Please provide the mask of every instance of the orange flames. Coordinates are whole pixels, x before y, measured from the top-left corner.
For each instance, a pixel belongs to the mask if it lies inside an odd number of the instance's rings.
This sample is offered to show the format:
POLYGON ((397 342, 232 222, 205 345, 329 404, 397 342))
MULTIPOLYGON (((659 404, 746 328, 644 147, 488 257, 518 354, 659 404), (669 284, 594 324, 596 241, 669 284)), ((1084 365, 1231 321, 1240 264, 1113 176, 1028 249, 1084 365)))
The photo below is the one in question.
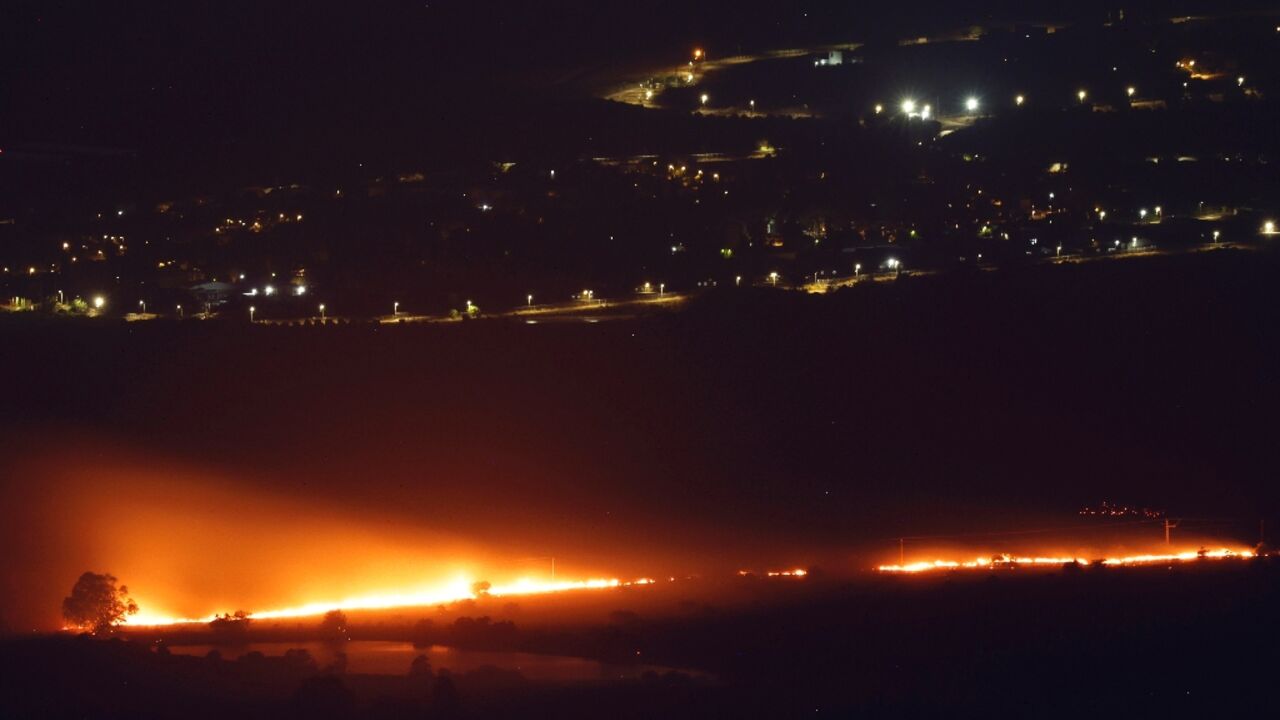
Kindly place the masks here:
MULTIPOLYGON (((477 598, 472 579, 461 576, 443 585, 421 589, 416 591, 380 593, 353 597, 337 601, 307 603, 303 605, 249 613, 253 619, 276 619, 318 616, 335 609, 347 611, 424 607, 477 598)), ((577 580, 541 580, 522 578, 506 585, 494 586, 487 591, 489 596, 499 597, 543 594, 576 590, 593 590, 655 584, 655 580, 646 577, 624 582, 616 578, 577 580)), ((212 622, 216 614, 201 618, 181 618, 143 611, 126 619, 127 625, 146 627, 182 624, 200 624, 212 622)))
POLYGON ((917 573, 940 570, 981 569, 1045 566, 1059 566, 1069 563, 1077 563, 1082 566, 1101 564, 1105 566, 1127 566, 1179 562, 1203 559, 1246 559, 1254 557, 1255 553, 1249 550, 1235 550, 1222 548, 1214 550, 1195 550, 1166 554, 1148 554, 1114 557, 1096 561, 1073 557, 1026 557, 1003 554, 990 557, 979 557, 971 561, 943 560, 920 561, 902 564, 879 565, 876 569, 881 572, 896 573, 917 573))

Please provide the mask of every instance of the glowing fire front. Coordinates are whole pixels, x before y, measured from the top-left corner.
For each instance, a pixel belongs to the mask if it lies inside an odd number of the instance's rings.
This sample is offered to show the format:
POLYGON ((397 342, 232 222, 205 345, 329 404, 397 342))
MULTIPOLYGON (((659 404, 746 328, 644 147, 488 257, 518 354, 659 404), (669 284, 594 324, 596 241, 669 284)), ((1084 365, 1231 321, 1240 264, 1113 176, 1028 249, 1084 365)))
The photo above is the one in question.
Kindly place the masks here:
MULTIPOLYGON (((292 607, 254 612, 249 615, 255 620, 292 618, 318 616, 335 609, 347 611, 384 609, 429 606, 476 598, 477 594, 472 581, 463 576, 447 584, 414 592, 373 594, 353 597, 338 601, 309 603, 292 607)), ((496 597, 543 594, 574 590, 592 590, 654 584, 655 580, 650 578, 622 581, 616 578, 569 581, 547 581, 524 578, 505 585, 496 585, 488 589, 485 594, 496 597)), ((215 619, 215 614, 200 618, 179 618, 144 610, 127 618, 127 625, 148 627, 181 624, 205 624, 215 619)))
POLYGON ((1003 554, 989 557, 979 557, 971 561, 945 560, 918 561, 909 563, 877 566, 877 571, 889 573, 917 573, 941 570, 990 569, 1026 567, 1046 567, 1061 566, 1074 563, 1080 566, 1086 566, 1100 564, 1106 566, 1126 566, 1181 562, 1198 560, 1246 559, 1254 557, 1254 551, 1223 549, 1212 550, 1203 549, 1167 554, 1147 554, 1115 557, 1092 561, 1075 557, 1028 557, 1003 554))

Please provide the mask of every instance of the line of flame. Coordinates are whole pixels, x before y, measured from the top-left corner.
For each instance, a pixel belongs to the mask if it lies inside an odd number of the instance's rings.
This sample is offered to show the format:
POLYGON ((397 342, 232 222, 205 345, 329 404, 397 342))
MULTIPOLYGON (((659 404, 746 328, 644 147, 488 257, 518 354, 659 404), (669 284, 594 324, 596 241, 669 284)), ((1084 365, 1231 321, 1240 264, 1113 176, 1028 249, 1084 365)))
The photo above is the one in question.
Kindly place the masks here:
MULTIPOLYGON (((979 557, 971 561, 942 560, 920 561, 903 564, 880 565, 876 569, 881 572, 896 573, 915 573, 939 570, 968 569, 987 569, 997 565, 1032 566, 1050 566, 1077 563, 1083 567, 1094 563, 1084 558, 1066 557, 1020 557, 1001 555, 994 557, 979 557)), ((1107 566, 1120 566, 1188 561, 1200 559, 1245 559, 1254 557, 1255 553, 1249 550, 1234 550, 1222 548, 1210 551, 1186 551, 1168 554, 1148 554, 1107 558, 1097 562, 1107 566)))
MULTIPOLYGON (((250 613, 249 617, 256 620, 294 618, 317 616, 332 610, 373 610, 409 607, 423 607, 476 598, 470 578, 460 577, 442 586, 413 592, 383 593, 359 596, 336 601, 314 602, 296 606, 250 613)), ((560 581, 547 581, 523 578, 510 583, 491 587, 486 594, 497 597, 543 594, 575 590, 590 590, 652 584, 656 581, 648 577, 624 582, 616 578, 560 581)), ((185 618, 141 611, 128 617, 125 624, 131 627, 147 627, 209 623, 218 616, 214 614, 201 618, 185 618)))

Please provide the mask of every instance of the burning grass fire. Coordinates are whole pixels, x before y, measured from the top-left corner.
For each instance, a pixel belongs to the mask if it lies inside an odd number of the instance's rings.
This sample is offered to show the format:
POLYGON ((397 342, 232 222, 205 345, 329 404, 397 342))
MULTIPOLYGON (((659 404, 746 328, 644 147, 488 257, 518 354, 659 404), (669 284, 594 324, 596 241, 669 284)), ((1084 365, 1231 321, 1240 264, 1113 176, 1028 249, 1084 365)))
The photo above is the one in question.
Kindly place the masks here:
MULTIPOLYGON (((593 590, 655 584, 655 579, 646 578, 624 581, 618 579, 556 580, 546 581, 524 578, 505 585, 490 586, 486 583, 476 583, 465 577, 461 577, 444 585, 411 592, 370 594, 329 602, 313 602, 291 607, 249 613, 255 619, 276 619, 318 616, 332 610, 374 610, 429 606, 476 598, 482 594, 497 597, 533 595, 578 590, 593 590)), ((144 627, 208 623, 217 618, 216 614, 201 618, 179 618, 142 611, 127 618, 127 626, 144 627)))
POLYGON ((1079 566, 1101 565, 1106 566, 1132 566, 1207 560, 1249 559, 1256 556, 1252 550, 1223 548, 1212 550, 1201 549, 1161 554, 1144 554, 1091 560, 1075 557, 1037 557, 1002 554, 987 557, 981 556, 969 561, 940 559, 878 566, 877 571, 887 573, 917 573, 946 570, 975 570, 1028 567, 1059 567, 1071 564, 1079 566))

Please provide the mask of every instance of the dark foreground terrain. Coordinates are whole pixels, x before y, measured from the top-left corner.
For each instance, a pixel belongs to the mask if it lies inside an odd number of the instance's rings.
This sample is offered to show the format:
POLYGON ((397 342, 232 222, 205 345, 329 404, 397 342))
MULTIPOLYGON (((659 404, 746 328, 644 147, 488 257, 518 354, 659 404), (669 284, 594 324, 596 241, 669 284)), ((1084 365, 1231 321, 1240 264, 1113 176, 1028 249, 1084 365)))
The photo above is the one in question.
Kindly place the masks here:
POLYGON ((885 578, 849 585, 815 582, 786 601, 725 613, 709 607, 687 617, 649 620, 635 616, 583 633, 607 632, 655 657, 694 663, 715 672, 715 678, 650 673, 639 679, 561 683, 531 682, 513 669, 481 668, 451 676, 423 667, 397 675, 360 675, 319 667, 308 657, 186 657, 157 650, 144 642, 64 637, 12 639, 0 644, 0 713, 6 717, 385 718, 444 717, 790 717, 815 714, 840 717, 1150 717, 1216 716, 1276 711, 1275 664, 1268 660, 1280 636, 1275 609, 1280 598, 1280 570, 1273 561, 1258 560, 1245 565, 1032 573, 1013 571, 931 578, 885 578))

